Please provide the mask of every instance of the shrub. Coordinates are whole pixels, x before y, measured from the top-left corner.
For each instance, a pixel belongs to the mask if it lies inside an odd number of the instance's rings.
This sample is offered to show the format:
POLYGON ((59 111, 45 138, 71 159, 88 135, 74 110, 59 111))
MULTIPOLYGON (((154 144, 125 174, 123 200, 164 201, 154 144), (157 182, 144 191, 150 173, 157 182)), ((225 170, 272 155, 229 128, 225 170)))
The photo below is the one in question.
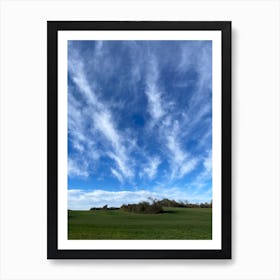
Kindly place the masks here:
POLYGON ((153 214, 162 213, 163 211, 163 209, 161 205, 156 200, 152 200, 154 201, 150 204, 149 202, 144 201, 137 204, 131 204, 123 205, 122 204, 121 209, 128 212, 138 213, 153 214))

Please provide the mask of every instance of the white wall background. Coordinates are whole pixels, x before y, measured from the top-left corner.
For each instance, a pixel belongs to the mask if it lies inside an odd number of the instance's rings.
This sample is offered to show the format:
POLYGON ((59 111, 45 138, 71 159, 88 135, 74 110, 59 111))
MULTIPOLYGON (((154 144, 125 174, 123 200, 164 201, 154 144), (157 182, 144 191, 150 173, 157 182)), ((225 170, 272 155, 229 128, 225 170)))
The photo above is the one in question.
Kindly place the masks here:
POLYGON ((0 4, 1 94, 1 135, 0 244, 0 279, 37 279, 162 279, 280 279, 280 240, 279 181, 280 113, 279 83, 280 17, 280 2, 267 0, 223 1, 128 1, 120 2, 102 1, 8 1, 2 0, 0 4), (68 260, 52 261, 46 259, 46 135, 46 20, 232 20, 233 28, 233 155, 233 259, 216 261, 212 260, 142 260, 120 260, 116 261, 86 260, 68 260))

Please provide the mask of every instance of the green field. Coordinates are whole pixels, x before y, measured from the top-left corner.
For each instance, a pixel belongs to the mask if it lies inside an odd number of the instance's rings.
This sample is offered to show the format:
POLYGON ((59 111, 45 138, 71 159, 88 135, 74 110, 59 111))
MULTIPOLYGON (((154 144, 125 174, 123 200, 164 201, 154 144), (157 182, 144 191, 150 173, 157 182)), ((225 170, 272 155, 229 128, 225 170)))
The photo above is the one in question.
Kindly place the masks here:
POLYGON ((68 239, 134 239, 138 240, 145 239, 185 239, 189 240, 202 239, 212 239, 212 208, 165 208, 165 213, 157 214, 139 214, 127 212, 120 210, 76 211, 70 211, 68 222, 68 239))

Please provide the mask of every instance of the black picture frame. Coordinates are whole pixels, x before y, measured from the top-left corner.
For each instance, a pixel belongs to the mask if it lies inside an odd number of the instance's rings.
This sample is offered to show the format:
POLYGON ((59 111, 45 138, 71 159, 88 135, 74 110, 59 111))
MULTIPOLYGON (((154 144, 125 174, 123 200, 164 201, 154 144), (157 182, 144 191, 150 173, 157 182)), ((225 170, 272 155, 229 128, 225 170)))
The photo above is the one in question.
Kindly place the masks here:
POLYGON ((47 174, 47 258, 50 259, 231 259, 231 21, 187 21, 183 22, 167 21, 158 22, 138 21, 69 21, 47 21, 47 28, 47 121, 47 174), (222 66, 222 94, 221 98, 222 110, 222 119, 221 123, 222 139, 221 144, 222 166, 221 175, 222 173, 221 199, 222 219, 221 232, 222 248, 218 250, 207 249, 203 250, 179 250, 175 249, 145 250, 108 250, 58 249, 58 31, 75 30, 75 31, 92 30, 132 30, 136 32, 139 30, 160 30, 164 31, 187 30, 217 30, 221 31, 222 37, 222 66))

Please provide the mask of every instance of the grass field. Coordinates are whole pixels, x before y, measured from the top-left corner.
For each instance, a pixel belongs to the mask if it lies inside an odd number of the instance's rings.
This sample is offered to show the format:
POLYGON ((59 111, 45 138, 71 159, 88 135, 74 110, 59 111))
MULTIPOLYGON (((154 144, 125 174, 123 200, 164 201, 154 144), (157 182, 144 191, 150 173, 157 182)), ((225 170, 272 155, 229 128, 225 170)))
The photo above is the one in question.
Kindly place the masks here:
POLYGON ((187 239, 191 240, 198 239, 212 239, 212 208, 165 208, 165 213, 157 214, 139 214, 127 212, 120 210, 76 211, 71 211, 68 220, 68 239, 134 239, 138 240, 145 239, 187 239))

